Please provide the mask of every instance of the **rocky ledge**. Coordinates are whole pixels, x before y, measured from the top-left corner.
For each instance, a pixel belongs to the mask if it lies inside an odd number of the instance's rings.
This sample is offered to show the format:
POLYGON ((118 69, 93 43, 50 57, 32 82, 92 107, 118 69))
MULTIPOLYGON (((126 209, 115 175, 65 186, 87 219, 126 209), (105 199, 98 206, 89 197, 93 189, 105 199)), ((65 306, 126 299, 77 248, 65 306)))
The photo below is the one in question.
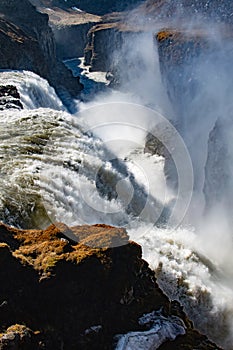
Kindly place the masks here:
POLYGON ((147 345, 153 341, 153 349, 211 349, 220 349, 204 336, 194 330, 178 303, 170 301, 158 287, 154 274, 142 258, 141 246, 129 241, 126 230, 103 225, 67 227, 63 224, 50 225, 46 230, 20 230, 1 224, 0 229, 0 335, 0 349, 82 349, 113 349, 116 345, 118 349, 129 349, 124 337, 114 335, 129 333, 131 341, 135 338, 135 343, 131 349, 137 349, 138 341, 143 341, 143 349, 149 349, 147 345), (153 332, 149 332, 153 322, 157 322, 153 332), (160 322, 160 337, 157 336, 158 322, 160 322), (168 325, 173 328, 173 332, 166 332, 168 325))

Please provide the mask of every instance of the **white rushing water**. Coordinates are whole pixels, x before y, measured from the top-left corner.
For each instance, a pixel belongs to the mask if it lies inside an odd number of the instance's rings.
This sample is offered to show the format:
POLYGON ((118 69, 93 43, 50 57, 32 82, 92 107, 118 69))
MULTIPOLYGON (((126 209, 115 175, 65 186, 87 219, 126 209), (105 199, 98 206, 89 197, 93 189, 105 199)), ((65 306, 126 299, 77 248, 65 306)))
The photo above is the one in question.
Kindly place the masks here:
MULTIPOLYGON (((212 239, 215 245, 218 239, 217 234, 212 237, 207 234, 214 231, 206 220, 205 225, 192 227, 188 220, 190 213, 179 227, 166 224, 175 209, 181 223, 188 207, 189 197, 186 192, 193 183, 185 180, 190 165, 186 153, 181 153, 186 162, 182 168, 179 180, 184 184, 184 191, 177 194, 175 189, 167 185, 164 169, 164 157, 144 153, 144 143, 147 132, 152 129, 153 124, 147 114, 157 115, 145 108, 125 101, 128 97, 113 92, 110 98, 102 99, 102 104, 80 105, 80 113, 75 116, 68 114, 54 91, 45 80, 29 72, 9 72, 0 72, 0 85, 12 84, 16 86, 21 96, 24 107, 22 111, 8 110, 0 111, 0 147, 1 169, 0 194, 0 220, 18 227, 44 227, 52 222, 62 221, 69 225, 103 223, 126 227, 131 238, 142 245, 144 257, 155 271, 160 285, 171 299, 177 299, 182 303, 196 326, 220 344, 231 350, 233 329, 233 286, 231 282, 232 274, 228 267, 230 262, 231 237, 222 234, 224 223, 220 223, 216 231, 221 227, 218 249, 223 249, 224 253, 216 254, 206 242, 212 239), (224 247, 229 246, 228 257, 224 247), (99 120, 99 112, 101 110, 102 120, 99 120), (176 200, 180 195, 181 201, 176 200), (103 110, 107 111, 103 117, 103 110)), ((172 320, 160 320, 155 321, 151 334, 157 336, 158 346, 163 340, 162 323, 166 325, 171 340, 183 331, 183 327, 172 320)), ((130 339, 135 336, 134 347, 138 345, 149 334, 131 334, 130 339)), ((125 336, 119 341, 118 349, 128 349, 125 345, 129 339, 125 336)), ((181 166, 178 158, 176 165, 181 166)))
POLYGON ((49 85, 47 81, 34 73, 29 71, 8 71, 0 70, 0 85, 11 85, 16 86, 18 91, 20 95, 20 99, 25 109, 34 109, 43 107, 47 108, 51 108, 57 110, 65 110, 65 109, 61 101, 57 96, 53 88, 49 85))

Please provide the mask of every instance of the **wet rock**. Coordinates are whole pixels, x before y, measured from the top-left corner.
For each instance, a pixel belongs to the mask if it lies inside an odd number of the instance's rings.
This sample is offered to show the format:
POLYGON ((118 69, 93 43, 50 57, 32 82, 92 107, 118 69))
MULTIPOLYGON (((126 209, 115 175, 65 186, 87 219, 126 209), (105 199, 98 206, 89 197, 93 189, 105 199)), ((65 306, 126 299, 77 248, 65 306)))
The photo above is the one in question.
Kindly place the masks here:
POLYGON ((20 100, 20 96, 16 87, 11 85, 7 85, 3 86, 0 86, 0 110, 9 109, 19 109, 17 110, 23 109, 23 106, 20 100))
MULTIPOLYGON (((231 103, 231 98, 227 95, 232 88, 232 54, 233 40, 232 29, 227 25, 218 30, 218 34, 210 33, 203 29, 182 30, 168 29, 162 30, 156 35, 162 78, 174 111, 174 124, 185 141, 192 159, 195 179, 194 189, 200 192, 204 189, 207 210, 220 201, 226 201, 226 207, 231 206, 231 200, 224 200, 224 195, 232 193, 229 175, 230 170, 226 160, 228 155, 228 147, 230 136, 230 131, 232 126, 231 111, 226 110, 231 103), (200 168, 205 168, 204 179, 199 179, 200 168), (188 128, 192 128, 192 132, 187 135, 188 128), (221 91, 218 91, 218 86, 222 86, 221 91), (202 122, 203 128, 199 128, 202 122)), ((151 141, 146 143, 151 147, 151 141)))

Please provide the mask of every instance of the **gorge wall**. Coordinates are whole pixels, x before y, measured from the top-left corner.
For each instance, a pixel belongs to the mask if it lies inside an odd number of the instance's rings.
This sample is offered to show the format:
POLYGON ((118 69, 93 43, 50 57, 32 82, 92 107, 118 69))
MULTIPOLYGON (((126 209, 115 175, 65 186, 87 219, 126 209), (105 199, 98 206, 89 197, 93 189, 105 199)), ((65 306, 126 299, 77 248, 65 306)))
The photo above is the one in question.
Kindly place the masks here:
POLYGON ((229 161, 229 137, 228 132, 232 127, 232 114, 229 108, 231 101, 228 92, 232 90, 232 78, 233 74, 231 66, 232 54, 232 31, 228 27, 221 31, 211 33, 204 30, 194 29, 190 31, 180 30, 165 30, 158 33, 156 40, 158 48, 162 78, 175 113, 174 123, 185 140, 192 158, 196 180, 194 185, 198 192, 205 191, 206 207, 210 208, 216 203, 224 201, 227 208, 230 204, 232 196, 229 161), (186 133, 191 126, 193 133, 186 133))
POLYGON ((0 34, 1 51, 0 56, 0 65, 1 69, 31 70, 42 77, 46 78, 49 82, 56 90, 60 96, 67 92, 72 96, 76 96, 82 90, 82 86, 79 82, 79 78, 73 78, 71 73, 66 68, 61 61, 57 60, 55 50, 55 42, 51 29, 48 25, 48 16, 37 12, 34 6, 28 0, 23 0, 19 3, 12 0, 7 1, 3 0, 0 4, 0 11, 1 15, 0 24, 1 29, 0 34))

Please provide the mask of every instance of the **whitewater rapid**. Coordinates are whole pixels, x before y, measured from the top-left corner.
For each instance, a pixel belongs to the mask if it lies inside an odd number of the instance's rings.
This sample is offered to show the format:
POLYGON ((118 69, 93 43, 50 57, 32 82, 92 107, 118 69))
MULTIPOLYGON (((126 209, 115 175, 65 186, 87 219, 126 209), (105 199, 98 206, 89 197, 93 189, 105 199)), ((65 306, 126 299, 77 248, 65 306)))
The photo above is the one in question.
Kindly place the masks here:
MULTIPOLYGON (((101 140, 101 130, 94 135, 93 127, 87 127, 82 113, 74 116, 67 112, 53 90, 45 80, 29 72, 0 72, 0 85, 11 84, 16 86, 20 94, 25 109, 20 111, 10 110, 0 111, 0 147, 1 169, 0 194, 0 220, 17 227, 44 227, 53 222, 62 221, 68 225, 103 223, 126 227, 130 238, 142 245, 144 257, 155 271, 160 285, 170 298, 179 300, 196 326, 220 344, 230 347, 232 343, 231 332, 233 313, 233 287, 226 282, 221 264, 206 254, 200 239, 200 233, 186 224, 178 228, 166 227, 166 221, 156 221, 163 212, 164 208, 168 210, 176 195, 173 190, 167 188, 164 172, 164 157, 144 153, 141 139, 146 135, 136 134, 137 144, 134 138, 130 139, 129 150, 122 151, 118 137, 115 143, 101 140), (146 204, 147 212, 139 216, 146 204), (116 150, 120 152, 120 160, 115 155, 116 150)), ((93 110, 83 107, 85 115, 93 110)), ((129 139, 129 128, 125 131, 129 139)), ((171 332, 176 332, 174 324, 171 332)))

